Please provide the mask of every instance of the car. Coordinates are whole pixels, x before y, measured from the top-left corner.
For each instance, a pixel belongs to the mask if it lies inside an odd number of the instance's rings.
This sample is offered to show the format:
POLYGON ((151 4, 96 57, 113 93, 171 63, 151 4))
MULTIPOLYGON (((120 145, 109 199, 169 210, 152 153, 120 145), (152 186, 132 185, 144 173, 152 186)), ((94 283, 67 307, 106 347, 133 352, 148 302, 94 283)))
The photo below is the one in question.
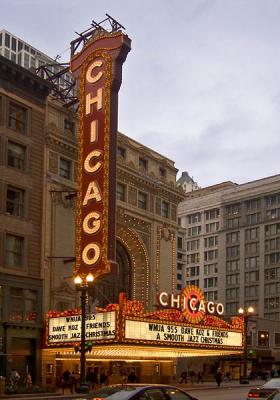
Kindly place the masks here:
POLYGON ((280 378, 272 378, 263 385, 261 387, 253 389, 250 390, 247 396, 247 400, 252 400, 256 399, 261 400, 280 400, 280 378))
POLYGON ((128 384, 123 385, 113 385, 101 388, 94 391, 79 399, 80 400, 99 400, 103 399, 112 400, 198 400, 183 390, 173 386, 167 385, 162 385, 128 384))

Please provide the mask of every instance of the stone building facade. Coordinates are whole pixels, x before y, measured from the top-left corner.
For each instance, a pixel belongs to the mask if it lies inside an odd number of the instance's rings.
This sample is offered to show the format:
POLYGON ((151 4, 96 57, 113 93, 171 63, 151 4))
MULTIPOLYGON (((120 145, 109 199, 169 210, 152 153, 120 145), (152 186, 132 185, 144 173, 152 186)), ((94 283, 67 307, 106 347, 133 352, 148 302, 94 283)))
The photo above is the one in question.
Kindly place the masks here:
POLYGON ((240 306, 253 306, 260 317, 276 320, 280 319, 279 287, 280 249, 280 175, 265 178, 239 185, 229 182, 208 187, 188 194, 186 200, 179 205, 179 216, 187 234, 186 253, 187 283, 197 283, 205 292, 208 299, 218 299, 224 303, 227 314, 235 314, 240 306))
POLYGON ((44 130, 46 110, 46 101, 49 91, 49 84, 31 73, 0 56, 0 335, 1 339, 0 358, 1 369, 0 375, 7 375, 15 364, 21 372, 26 371, 26 365, 32 372, 34 380, 40 363, 41 331, 43 317, 42 312, 42 297, 43 285, 41 269, 42 262, 41 239, 44 164, 43 164, 44 140, 44 130))
MULTIPOLYGON (((176 187, 176 169, 173 162, 123 134, 118 133, 117 157, 117 175, 116 196, 117 200, 116 217, 117 248, 116 257, 118 265, 116 274, 110 274, 96 281, 91 292, 97 305, 101 306, 113 302, 117 302, 119 292, 126 292, 128 298, 141 300, 149 310, 156 303, 156 293, 160 290, 172 291, 177 289, 177 205, 183 198, 182 191, 176 187)), ((75 114, 53 102, 49 102, 46 129, 46 152, 44 241, 45 269, 44 310, 61 310, 77 306, 79 301, 74 288, 72 275, 75 253, 75 191, 76 149, 75 114)))

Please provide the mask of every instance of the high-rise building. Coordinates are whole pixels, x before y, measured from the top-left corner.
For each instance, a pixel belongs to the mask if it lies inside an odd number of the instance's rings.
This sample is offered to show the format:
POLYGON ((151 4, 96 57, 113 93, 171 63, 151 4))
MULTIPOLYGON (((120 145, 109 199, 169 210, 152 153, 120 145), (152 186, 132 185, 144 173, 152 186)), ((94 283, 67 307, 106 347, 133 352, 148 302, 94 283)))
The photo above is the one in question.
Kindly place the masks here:
POLYGON ((0 375, 7 376, 14 364, 24 372, 28 366, 32 372, 34 380, 39 378, 40 359, 41 355, 42 301, 43 286, 41 269, 42 261, 41 242, 44 163, 43 159, 44 147, 44 129, 46 110, 46 101, 50 88, 48 82, 36 76, 29 71, 0 56, 0 212, 0 335, 1 339, 0 352, 0 375))
POLYGON ((239 185, 231 182, 226 182, 188 193, 185 200, 179 205, 178 215, 182 225, 186 230, 186 270, 187 278, 186 283, 199 285, 203 290, 208 300, 218 300, 224 302, 226 314, 235 315, 239 307, 253 305, 259 317, 280 320, 280 299, 279 295, 280 279, 280 174, 239 185))

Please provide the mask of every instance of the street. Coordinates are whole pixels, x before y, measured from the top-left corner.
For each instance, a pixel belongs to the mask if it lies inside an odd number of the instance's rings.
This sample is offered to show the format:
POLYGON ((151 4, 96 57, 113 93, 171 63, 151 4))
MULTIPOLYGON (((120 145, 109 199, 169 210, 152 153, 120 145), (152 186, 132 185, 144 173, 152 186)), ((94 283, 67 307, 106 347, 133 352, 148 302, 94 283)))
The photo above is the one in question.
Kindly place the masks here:
POLYGON ((199 400, 245 400, 248 392, 250 388, 246 386, 242 387, 226 388, 222 388, 224 387, 212 389, 206 390, 208 389, 202 390, 202 389, 190 391, 190 394, 195 397, 199 400))

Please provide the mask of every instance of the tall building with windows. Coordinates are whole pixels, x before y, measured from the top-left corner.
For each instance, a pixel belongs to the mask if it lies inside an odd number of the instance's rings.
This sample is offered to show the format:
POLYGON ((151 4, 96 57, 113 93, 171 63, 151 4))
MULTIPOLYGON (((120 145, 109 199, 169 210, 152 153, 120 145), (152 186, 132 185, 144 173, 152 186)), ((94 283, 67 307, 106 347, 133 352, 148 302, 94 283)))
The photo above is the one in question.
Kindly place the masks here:
POLYGON ((27 70, 0 56, 0 335, 1 339, 0 358, 0 375, 8 376, 12 363, 16 363, 19 369, 26 370, 26 364, 33 372, 34 379, 38 378, 36 372, 40 366, 40 356, 42 317, 42 295, 43 287, 41 269, 42 258, 41 247, 41 240, 44 162, 43 164, 44 140, 44 129, 46 110, 46 101, 50 88, 48 83, 27 70))
POLYGON ((180 204, 178 214, 182 225, 186 230, 186 270, 187 278, 186 283, 197 284, 203 289, 208 300, 219 300, 225 304, 226 313, 232 315, 236 314, 239 307, 253 305, 259 317, 280 321, 280 299, 279 295, 280 275, 280 175, 277 175, 239 185, 231 182, 227 182, 202 189, 189 193, 184 201, 180 204))
MULTIPOLYGON (((48 70, 50 74, 59 72, 62 69, 56 61, 42 52, 33 47, 33 46, 4 29, 0 29, 0 55, 25 68, 34 70, 44 65, 48 65, 48 70)), ((68 82, 72 82, 73 78, 71 73, 67 72, 59 79, 59 86, 62 88, 66 88, 68 82)), ((46 74, 44 71, 40 71, 40 75, 42 78, 46 78, 46 74)))

